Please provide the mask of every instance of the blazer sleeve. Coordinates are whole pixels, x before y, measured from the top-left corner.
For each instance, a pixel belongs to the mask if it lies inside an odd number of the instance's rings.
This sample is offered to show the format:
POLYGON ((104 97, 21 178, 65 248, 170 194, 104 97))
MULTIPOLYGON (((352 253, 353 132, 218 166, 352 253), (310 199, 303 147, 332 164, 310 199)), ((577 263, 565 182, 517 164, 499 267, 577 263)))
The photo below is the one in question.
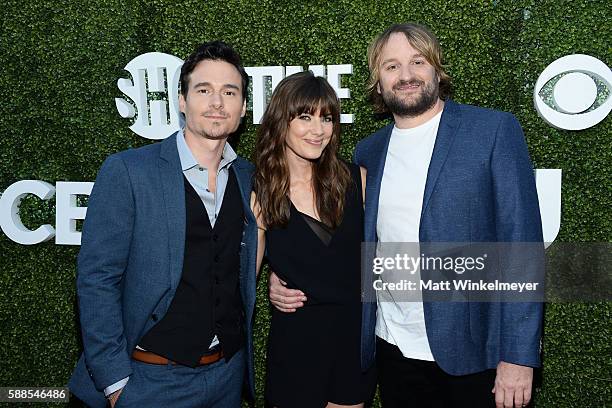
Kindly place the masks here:
POLYGON ((356 146, 353 155, 353 163, 359 166, 361 166, 365 167, 363 163, 363 157, 362 159, 361 148, 362 144, 360 141, 356 146))
MULTIPOLYGON (((495 222, 497 243, 501 243, 500 252, 500 263, 502 279, 507 282, 520 281, 536 281, 543 285, 544 265, 544 251, 541 220, 534 174, 523 132, 517 119, 512 114, 504 114, 497 132, 491 158, 491 166, 495 205, 495 222)), ((501 361, 527 366, 536 367, 540 365, 540 341, 542 333, 543 306, 541 302, 502 302, 501 307, 501 361)))
POLYGON ((134 222, 134 202, 132 189, 126 165, 119 155, 113 155, 108 158, 101 167, 88 202, 87 213, 83 228, 81 249, 78 258, 77 292, 86 365, 97 389, 102 390, 112 384, 131 375, 132 369, 124 334, 122 312, 122 278, 127 266, 134 222))

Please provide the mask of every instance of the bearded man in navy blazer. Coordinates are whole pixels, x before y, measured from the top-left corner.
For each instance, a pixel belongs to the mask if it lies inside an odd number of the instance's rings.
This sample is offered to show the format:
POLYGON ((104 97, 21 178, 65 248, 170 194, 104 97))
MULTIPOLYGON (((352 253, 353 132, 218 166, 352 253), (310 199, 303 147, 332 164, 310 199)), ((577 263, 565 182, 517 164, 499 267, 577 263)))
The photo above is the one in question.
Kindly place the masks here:
MULTIPOLYGON (((371 75, 369 84, 370 96, 377 111, 392 113, 395 122, 358 143, 355 153, 356 162, 367 169, 365 223, 365 242, 542 242, 542 232, 534 174, 521 128, 515 117, 507 113, 458 104, 449 99, 450 79, 443 69, 441 50, 437 39, 427 28, 414 24, 399 24, 388 28, 369 47, 368 60, 371 75)), ((385 294, 378 293, 378 311, 373 303, 364 303, 362 339, 363 365, 371 364, 376 349, 382 400, 385 407, 431 406, 510 407, 527 405, 531 397, 533 368, 539 365, 542 312, 542 303, 398 302, 381 300, 385 294)))
POLYGON ((77 290, 84 350, 70 381, 70 390, 88 405, 95 407, 182 407, 236 408, 240 406, 244 375, 247 371, 249 390, 253 394, 253 350, 251 332, 255 295, 257 228, 250 206, 252 165, 236 155, 226 139, 238 129, 241 118, 245 115, 248 78, 237 53, 226 44, 218 41, 200 45, 187 59, 181 69, 180 111, 185 115, 185 127, 162 142, 112 155, 103 164, 90 197, 78 262, 77 290))
MULTIPOLYGON (((409 23, 391 26, 371 43, 368 53, 370 74, 369 91, 376 110, 392 114, 394 122, 358 143, 354 156, 355 162, 366 170, 365 242, 425 243, 532 243, 543 250, 541 222, 534 175, 521 127, 512 114, 455 103, 450 98, 450 78, 443 70, 441 49, 436 37, 426 27, 409 23)), ((423 301, 404 302, 383 290, 373 295, 378 301, 363 302, 361 347, 363 368, 371 367, 376 357, 382 403, 384 408, 427 407, 522 407, 530 402, 534 366, 539 366, 542 317, 542 304, 538 302, 452 302, 428 301, 423 290, 423 301)), ((282 311, 294 311, 305 299, 300 291, 284 288, 272 275, 270 291, 271 302, 282 311)), ((364 291, 372 290, 373 277, 365 274, 364 291)))

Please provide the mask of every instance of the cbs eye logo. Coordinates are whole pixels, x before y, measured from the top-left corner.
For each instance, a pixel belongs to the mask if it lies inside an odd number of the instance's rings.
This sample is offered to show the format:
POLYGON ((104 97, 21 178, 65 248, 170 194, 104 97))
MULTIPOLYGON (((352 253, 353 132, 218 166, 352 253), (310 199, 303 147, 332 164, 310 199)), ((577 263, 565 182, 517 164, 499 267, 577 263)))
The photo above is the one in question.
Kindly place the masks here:
POLYGON ((554 127, 567 130, 582 130, 593 126, 605 119, 612 109, 612 73, 608 66, 596 58, 586 55, 577 54, 566 56, 558 59, 545 68, 538 78, 534 88, 534 105, 539 115, 548 123, 554 127))

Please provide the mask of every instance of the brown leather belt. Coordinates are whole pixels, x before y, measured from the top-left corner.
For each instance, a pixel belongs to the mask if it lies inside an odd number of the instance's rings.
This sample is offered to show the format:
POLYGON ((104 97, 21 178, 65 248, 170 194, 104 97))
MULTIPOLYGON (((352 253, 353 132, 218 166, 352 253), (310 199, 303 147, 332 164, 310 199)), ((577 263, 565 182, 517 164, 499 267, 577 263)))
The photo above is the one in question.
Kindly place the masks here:
MULTIPOLYGON (((166 358, 151 352, 135 349, 132 355, 132 359, 139 361, 150 364, 164 365, 171 364, 179 364, 166 358)), ((220 349, 213 353, 202 356, 199 361, 199 365, 206 365, 214 363, 222 359, 223 357, 223 351, 224 350, 220 349)))

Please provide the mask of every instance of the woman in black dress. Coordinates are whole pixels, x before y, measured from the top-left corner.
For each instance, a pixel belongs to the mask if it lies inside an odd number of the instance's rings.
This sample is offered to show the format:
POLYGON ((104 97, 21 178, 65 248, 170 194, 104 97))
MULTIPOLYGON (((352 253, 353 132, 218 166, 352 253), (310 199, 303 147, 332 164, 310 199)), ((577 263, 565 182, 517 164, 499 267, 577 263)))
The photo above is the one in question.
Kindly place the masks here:
POLYGON ((260 229, 260 262, 265 248, 271 269, 291 288, 299 289, 308 294, 308 300, 295 313, 283 313, 273 308, 268 342, 266 400, 277 408, 362 407, 373 391, 374 379, 372 371, 362 372, 360 365, 360 330, 361 322, 360 253, 363 231, 362 177, 359 167, 344 162, 337 158, 340 129, 340 109, 337 95, 325 79, 308 72, 291 75, 284 79, 274 91, 258 132, 256 147, 256 167, 252 203, 260 229))

